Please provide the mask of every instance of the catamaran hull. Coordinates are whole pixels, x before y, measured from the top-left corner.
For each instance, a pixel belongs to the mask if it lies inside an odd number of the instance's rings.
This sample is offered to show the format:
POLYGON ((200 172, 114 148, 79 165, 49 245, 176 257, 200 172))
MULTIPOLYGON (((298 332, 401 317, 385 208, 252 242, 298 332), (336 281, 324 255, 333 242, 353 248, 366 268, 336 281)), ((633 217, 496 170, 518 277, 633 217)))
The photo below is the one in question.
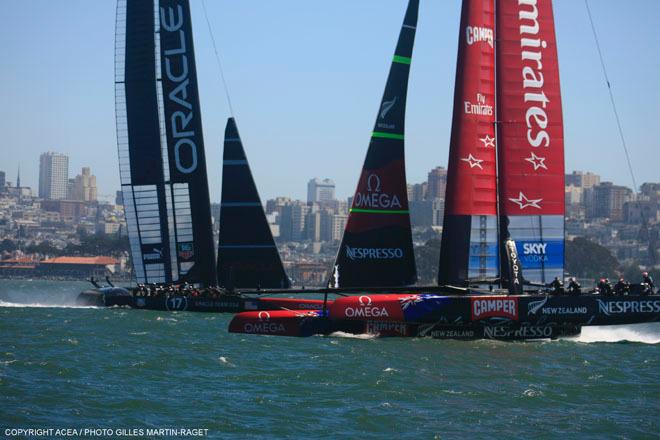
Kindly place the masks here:
POLYGON ((127 289, 119 288, 102 288, 100 289, 92 289, 82 292, 77 299, 77 304, 101 307, 128 307, 138 309, 169 311, 184 311, 222 313, 237 313, 246 311, 286 309, 307 310, 319 310, 323 308, 324 300, 285 298, 252 298, 229 295, 216 298, 181 296, 134 296, 127 289))
POLYGON ((404 337, 430 337, 444 339, 489 339, 514 340, 552 339, 580 334, 581 326, 629 324, 660 321, 660 296, 614 296, 593 295, 571 296, 520 295, 464 296, 444 296, 425 294, 406 295, 392 294, 388 295, 365 295, 340 298, 328 305, 325 312, 319 311, 314 312, 290 310, 274 312, 247 312, 236 315, 229 326, 229 332, 289 336, 327 335, 338 332, 404 337))

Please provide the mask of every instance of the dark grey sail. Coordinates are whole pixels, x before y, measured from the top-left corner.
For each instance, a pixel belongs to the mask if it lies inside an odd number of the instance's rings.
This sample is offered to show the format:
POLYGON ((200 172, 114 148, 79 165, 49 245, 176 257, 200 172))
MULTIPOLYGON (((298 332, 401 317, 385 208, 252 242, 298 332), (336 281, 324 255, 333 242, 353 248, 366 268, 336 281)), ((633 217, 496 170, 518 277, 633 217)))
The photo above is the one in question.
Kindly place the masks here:
POLYGON ((222 193, 220 217, 220 237, 218 249, 218 285, 228 288, 289 288, 290 284, 271 233, 234 119, 229 118, 226 126, 223 159, 222 193))
POLYGON ((138 282, 176 282, 187 281, 194 284, 213 285, 216 279, 209 196, 197 88, 189 5, 187 0, 119 0, 117 8, 116 37, 116 111, 120 174, 134 271, 138 282))
POLYGON ((410 0, 408 6, 369 147, 354 197, 347 224, 335 263, 334 273, 330 283, 337 287, 402 286, 414 284, 416 280, 416 270, 413 250, 406 185, 404 151, 404 130, 407 89, 419 7, 419 0, 410 0))

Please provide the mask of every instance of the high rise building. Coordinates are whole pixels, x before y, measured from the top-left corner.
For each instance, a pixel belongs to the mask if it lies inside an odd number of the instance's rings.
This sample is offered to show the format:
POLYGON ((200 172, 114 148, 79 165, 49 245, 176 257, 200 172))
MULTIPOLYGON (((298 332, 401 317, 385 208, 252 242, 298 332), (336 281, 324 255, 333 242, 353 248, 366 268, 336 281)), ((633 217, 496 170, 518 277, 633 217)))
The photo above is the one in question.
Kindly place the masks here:
POLYGON ((278 212, 278 217, 282 212, 282 208, 287 205, 292 203, 292 200, 288 197, 276 197, 275 199, 271 199, 267 200, 266 205, 266 214, 270 214, 274 212, 278 212))
POLYGON ((326 210, 322 212, 321 221, 321 241, 337 241, 341 239, 345 229, 348 217, 348 214, 336 214, 331 210, 326 210))
POLYGON ((52 200, 65 199, 67 196, 68 174, 68 156, 59 153, 51 152, 47 152, 40 155, 39 186, 39 197, 52 200))
POLYGON ((600 184, 600 176, 591 172, 573 171, 572 174, 565 174, 565 186, 573 186, 584 189, 591 188, 595 186, 600 184))
POLYGON ((432 200, 436 198, 443 198, 444 200, 447 181, 447 169, 443 167, 436 167, 428 173, 428 181, 427 193, 425 199, 428 200, 432 200))
POLYGON ((314 242, 320 242, 322 239, 322 213, 317 210, 307 213, 305 220, 305 233, 306 239, 310 240, 314 242))
POLYGON ((322 179, 314 178, 309 181, 307 187, 307 202, 319 203, 320 202, 328 202, 335 199, 335 183, 330 179, 322 179))
POLYGON ((295 201, 282 207, 280 219, 280 237, 286 241, 301 241, 305 239, 305 222, 307 214, 310 210, 309 206, 303 202, 299 201, 295 201))
POLYGON ((73 184, 71 199, 73 200, 90 201, 97 201, 97 195, 96 176, 92 175, 89 167, 83 167, 80 174, 75 177, 73 184))
POLYGON ((587 207, 591 217, 596 218, 608 218, 613 221, 624 221, 624 216, 623 208, 626 201, 631 201, 633 194, 629 188, 615 185, 610 182, 603 182, 592 188, 592 196, 590 206, 587 207))
POLYGON ((414 201, 422 201, 426 199, 428 187, 428 182, 424 182, 417 184, 408 184, 407 186, 408 194, 408 198, 409 202, 414 201))
POLYGON ((4 171, 0 171, 0 192, 4 192, 6 184, 6 175, 4 171))
MULTIPOLYGON (((123 193, 121 190, 117 190, 119 191, 116 191, 115 202, 116 205, 123 205, 123 193)), ((218 208, 218 214, 219 212, 219 206, 218 208)), ((215 218, 215 215, 214 216, 215 218)))

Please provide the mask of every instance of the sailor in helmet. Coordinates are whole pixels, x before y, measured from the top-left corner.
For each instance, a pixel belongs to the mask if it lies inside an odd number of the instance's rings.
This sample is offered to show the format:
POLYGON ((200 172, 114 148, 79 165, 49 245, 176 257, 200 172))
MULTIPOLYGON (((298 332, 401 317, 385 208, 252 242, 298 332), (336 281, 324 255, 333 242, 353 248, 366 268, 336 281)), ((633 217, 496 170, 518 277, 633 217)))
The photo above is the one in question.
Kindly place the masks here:
POLYGON ((615 284, 614 289, 614 293, 618 295, 628 295, 630 288, 629 282, 628 284, 623 277, 620 277, 617 283, 615 284))
POLYGON ((650 293, 654 293, 655 289, 654 283, 652 278, 648 272, 644 271, 643 273, 642 271, 642 283, 644 283, 648 285, 650 290, 650 293))
POLYGON ((569 281, 568 289, 568 293, 574 295, 580 295, 581 293, 581 285, 577 281, 575 277, 571 277, 569 281))
POLYGON ((553 281, 549 284, 552 289, 552 293, 556 295, 562 294, 564 292, 563 287, 563 285, 559 278, 560 277, 555 277, 553 281))
POLYGON ((607 278, 603 277, 598 281, 597 288, 600 294, 605 295, 610 295, 612 292, 612 288, 611 284, 607 278))

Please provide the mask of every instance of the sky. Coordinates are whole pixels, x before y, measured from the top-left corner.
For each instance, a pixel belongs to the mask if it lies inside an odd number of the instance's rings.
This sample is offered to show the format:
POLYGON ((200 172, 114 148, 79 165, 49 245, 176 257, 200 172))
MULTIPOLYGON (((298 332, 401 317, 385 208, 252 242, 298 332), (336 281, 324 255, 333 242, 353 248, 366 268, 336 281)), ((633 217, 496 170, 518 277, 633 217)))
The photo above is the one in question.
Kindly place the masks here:
MULTIPOLYGON (((406 0, 205 0, 209 19, 222 59, 237 122, 262 200, 284 195, 305 200, 307 180, 316 177, 334 179, 338 198, 352 195, 365 156, 406 5, 406 0)), ((80 173, 81 166, 90 166, 97 179, 100 195, 112 196, 119 187, 114 112, 114 32, 116 3, 112 0, 0 0, 4 23, 0 30, 0 133, 0 168, 13 183, 20 163, 22 185, 38 188, 38 155, 49 150, 70 155, 70 177, 80 173)), ((655 131, 660 124, 660 31, 660 2, 656 0, 593 0, 589 1, 638 184, 647 181, 660 181, 660 138, 655 131)), ((554 0, 563 106, 567 171, 588 170, 601 174, 604 180, 632 186, 583 0, 554 0)), ((430 168, 447 165, 461 1, 457 0, 422 0, 409 87, 406 124, 406 171, 409 184, 424 181, 430 168)), ((202 6, 202 0, 191 0, 197 67, 211 199, 220 199, 222 138, 229 111, 202 6)))

